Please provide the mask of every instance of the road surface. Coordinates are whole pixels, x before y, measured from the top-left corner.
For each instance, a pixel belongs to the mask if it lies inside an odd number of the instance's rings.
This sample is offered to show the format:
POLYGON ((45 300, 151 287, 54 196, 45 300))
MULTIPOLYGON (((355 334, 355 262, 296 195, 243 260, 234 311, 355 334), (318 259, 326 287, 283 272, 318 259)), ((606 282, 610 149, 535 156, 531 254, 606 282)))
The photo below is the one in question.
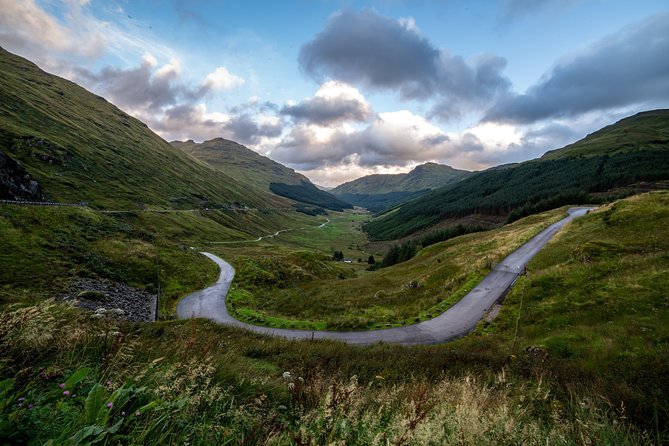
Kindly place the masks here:
POLYGON ((432 319, 408 326, 377 330, 344 332, 285 329, 257 326, 242 322, 231 316, 227 311, 225 298, 235 273, 234 268, 222 259, 210 253, 202 253, 220 266, 221 273, 216 283, 208 288, 191 294, 182 299, 177 306, 177 316, 182 319, 189 318, 206 318, 227 325, 243 328, 257 333, 291 339, 330 339, 342 341, 351 344, 368 344, 383 342, 407 345, 434 344, 447 342, 462 337, 471 332, 492 306, 501 299, 522 272, 527 264, 564 225, 593 208, 569 208, 567 217, 551 225, 504 259, 470 292, 457 303, 440 315, 432 319))

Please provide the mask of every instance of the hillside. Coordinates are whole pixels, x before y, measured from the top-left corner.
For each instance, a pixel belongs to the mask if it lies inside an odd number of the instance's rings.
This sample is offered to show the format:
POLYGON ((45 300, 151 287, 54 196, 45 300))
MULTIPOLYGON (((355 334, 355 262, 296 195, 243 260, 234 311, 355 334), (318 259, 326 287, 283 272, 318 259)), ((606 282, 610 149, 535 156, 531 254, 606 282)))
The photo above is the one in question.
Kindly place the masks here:
POLYGON ((365 225, 364 230, 374 239, 393 239, 403 237, 436 224, 446 219, 459 219, 474 215, 497 216, 512 221, 522 216, 567 204, 599 202, 613 196, 622 196, 659 185, 641 183, 669 180, 669 144, 664 137, 669 131, 669 110, 655 110, 624 119, 562 149, 553 151, 541 158, 517 164, 501 170, 493 169, 477 173, 456 184, 444 187, 404 204, 399 208, 365 225))
POLYGON ((245 186, 240 186, 238 181, 174 148, 143 124, 100 97, 71 82, 45 72, 32 63, 0 48, 0 143, 0 176, 14 181, 3 180, 2 193, 4 197, 45 198, 49 200, 75 202, 84 201, 97 208, 140 208, 146 205, 177 208, 225 205, 236 202, 254 207, 276 199, 273 195, 245 186), (10 189, 21 189, 16 180, 26 175, 15 167, 17 161, 30 177, 27 188, 33 187, 35 194, 11 194, 10 189))
POLYGON ((196 143, 191 140, 183 142, 179 141, 170 142, 173 146, 221 171, 240 182, 249 183, 263 191, 271 191, 278 195, 304 203, 339 211, 353 207, 348 203, 339 200, 331 194, 317 188, 304 176, 236 142, 220 138, 216 138, 200 143, 196 143))
POLYGON ((184 141, 171 141, 171 145, 219 170, 238 181, 249 182, 267 191, 270 183, 274 182, 294 185, 308 180, 306 177, 244 146, 233 141, 220 138, 197 143, 192 140, 184 141))
POLYGON ((668 110, 650 110, 623 119, 614 124, 605 127, 587 136, 576 143, 568 145, 561 149, 550 151, 543 155, 540 159, 556 159, 570 157, 586 157, 602 155, 607 155, 634 150, 666 150, 669 146, 669 139, 668 110))
POLYGON ((340 185, 330 191, 336 196, 355 205, 364 207, 374 212, 382 210, 403 201, 420 196, 431 190, 459 181, 469 176, 471 172, 455 169, 449 166, 432 163, 428 163, 418 166, 406 174, 381 174, 369 175, 340 185))

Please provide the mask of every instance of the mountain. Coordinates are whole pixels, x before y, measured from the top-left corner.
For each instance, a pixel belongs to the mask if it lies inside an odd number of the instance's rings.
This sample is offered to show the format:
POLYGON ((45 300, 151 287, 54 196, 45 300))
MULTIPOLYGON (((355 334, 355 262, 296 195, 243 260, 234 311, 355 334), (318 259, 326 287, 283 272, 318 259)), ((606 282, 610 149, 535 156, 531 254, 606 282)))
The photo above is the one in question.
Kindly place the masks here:
POLYGON ((655 187, 652 183, 669 179, 669 110, 655 110, 637 114, 606 127, 573 144, 547 153, 541 158, 509 166, 504 169, 492 169, 474 174, 458 183, 438 189, 428 194, 408 202, 363 227, 373 239, 397 239, 447 220, 470 219, 476 216, 493 216, 511 221, 532 213, 568 204, 600 202, 609 198, 623 196, 637 191, 655 187))
POLYGON ((428 189, 434 189, 459 180, 472 173, 468 171, 455 169, 449 166, 435 163, 426 163, 416 167, 408 173, 402 174, 378 174, 365 176, 349 182, 343 183, 332 190, 337 195, 346 193, 357 194, 381 194, 402 191, 418 191, 428 189))
POLYGON ((184 141, 171 141, 171 145, 221 171, 238 181, 249 182, 263 189, 268 189, 270 183, 299 184, 304 181, 309 181, 306 177, 236 142, 220 138, 197 143, 192 140, 184 141))
POLYGON ((418 166, 408 173, 404 174, 383 174, 369 175, 340 185, 333 189, 332 193, 336 196, 355 205, 363 207, 375 212, 385 209, 398 203, 424 194, 431 190, 462 180, 472 173, 468 171, 455 169, 449 166, 432 163, 428 163, 418 166))
POLYGON ((642 150, 666 150, 669 146, 669 131, 668 118, 669 110, 654 110, 639 113, 623 119, 614 124, 605 127, 587 136, 576 143, 568 145, 561 149, 550 151, 542 156, 542 160, 576 157, 586 157, 606 155, 642 150))
MULTIPOLYGON (((351 208, 351 204, 341 201, 331 194, 316 187, 304 176, 236 142, 221 138, 217 138, 197 144, 191 140, 183 142, 179 141, 171 142, 172 146, 204 162, 240 182, 249 183, 262 190, 303 203, 338 211, 351 208)), ((298 205, 297 209, 309 212, 309 209, 298 205)))
POLYGON ((154 133, 143 123, 125 113, 102 98, 91 93, 74 83, 45 72, 29 61, 0 48, 0 145, 0 196, 11 199, 22 198, 74 202, 84 201, 97 208, 139 208, 145 205, 176 208, 226 205, 234 203, 261 207, 269 201, 287 203, 274 195, 246 185, 173 147, 154 133))

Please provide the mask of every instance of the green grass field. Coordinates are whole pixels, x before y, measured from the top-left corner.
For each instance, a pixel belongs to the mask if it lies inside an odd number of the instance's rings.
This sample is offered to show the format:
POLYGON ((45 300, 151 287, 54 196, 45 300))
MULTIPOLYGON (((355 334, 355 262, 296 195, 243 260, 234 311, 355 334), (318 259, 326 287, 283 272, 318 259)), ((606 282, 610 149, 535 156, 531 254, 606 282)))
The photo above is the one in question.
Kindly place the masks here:
POLYGON ((356 251, 361 259, 366 260, 369 254, 365 250, 364 234, 359 231, 360 223, 364 216, 348 219, 346 213, 325 227, 299 231, 274 241, 275 249, 262 251, 253 263, 247 250, 221 248, 218 252, 238 269, 229 298, 229 310, 242 320, 264 325, 310 329, 375 329, 409 324, 437 316, 459 300, 481 280, 490 267, 548 225, 564 216, 566 211, 561 209, 533 216, 508 226, 483 233, 467 235, 431 246, 419 252, 417 256, 409 261, 373 272, 365 271, 368 265, 355 259, 356 251), (353 253, 354 264, 342 264, 321 259, 319 264, 312 264, 310 274, 294 274, 305 269, 303 260, 296 262, 290 249, 301 245, 327 253, 338 245, 347 244, 343 254, 353 253), (260 274, 264 274, 265 280, 257 280, 260 274), (330 270, 340 271, 336 274, 328 274, 330 270))

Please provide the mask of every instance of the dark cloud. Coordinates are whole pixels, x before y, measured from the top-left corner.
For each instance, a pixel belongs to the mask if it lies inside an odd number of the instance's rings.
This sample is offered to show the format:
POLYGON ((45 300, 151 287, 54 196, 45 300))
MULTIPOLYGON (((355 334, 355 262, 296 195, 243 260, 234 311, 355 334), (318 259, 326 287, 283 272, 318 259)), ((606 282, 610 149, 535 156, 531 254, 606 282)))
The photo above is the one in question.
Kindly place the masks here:
POLYGON ((300 66, 305 73, 319 81, 330 78, 363 85, 374 88, 398 90, 403 98, 423 100, 437 96, 438 106, 435 110, 435 114, 448 117, 464 107, 478 107, 492 99, 495 95, 508 89, 510 82, 501 73, 507 63, 504 58, 490 55, 482 56, 472 62, 434 47, 431 42, 405 23, 381 16, 372 11, 345 11, 332 16, 323 31, 301 48, 299 59, 300 66))
POLYGON ((279 121, 260 123, 251 116, 247 114, 233 116, 230 120, 224 124, 224 133, 231 136, 229 138, 246 144, 255 144, 263 137, 276 137, 280 136, 283 130, 283 123, 279 121))
POLYGON ((295 105, 282 107, 281 113, 290 116, 299 122, 310 122, 322 125, 328 125, 336 122, 349 121, 363 122, 369 118, 371 111, 367 104, 354 99, 344 98, 331 98, 315 97, 306 99, 295 105))
POLYGON ((632 105, 669 100, 669 13, 662 13, 634 27, 628 27, 613 35, 607 37, 572 59, 558 64, 537 84, 521 95, 508 95, 500 100, 486 113, 484 120, 501 122, 530 123, 544 119, 578 115, 592 111, 613 109, 632 105))
POLYGON ((133 110, 141 109, 155 112, 165 107, 185 102, 190 103, 200 99, 210 92, 211 88, 205 85, 195 88, 189 88, 179 81, 178 72, 174 69, 155 70, 155 65, 145 60, 139 67, 128 69, 106 67, 96 73, 81 68, 76 71, 77 80, 108 97, 115 104, 122 108, 133 110))
POLYGON ((224 121, 216 120, 209 117, 201 107, 188 104, 183 104, 167 108, 164 114, 149 120, 150 127, 164 135, 169 140, 181 140, 190 139, 203 140, 222 137, 244 144, 250 145, 257 144, 264 137, 278 137, 283 133, 284 122, 280 119, 263 122, 249 113, 235 114, 224 121))
POLYGON ((229 112, 233 114, 258 113, 263 113, 274 114, 278 113, 281 107, 278 105, 269 101, 264 101, 262 102, 249 102, 237 105, 230 108, 229 112))

